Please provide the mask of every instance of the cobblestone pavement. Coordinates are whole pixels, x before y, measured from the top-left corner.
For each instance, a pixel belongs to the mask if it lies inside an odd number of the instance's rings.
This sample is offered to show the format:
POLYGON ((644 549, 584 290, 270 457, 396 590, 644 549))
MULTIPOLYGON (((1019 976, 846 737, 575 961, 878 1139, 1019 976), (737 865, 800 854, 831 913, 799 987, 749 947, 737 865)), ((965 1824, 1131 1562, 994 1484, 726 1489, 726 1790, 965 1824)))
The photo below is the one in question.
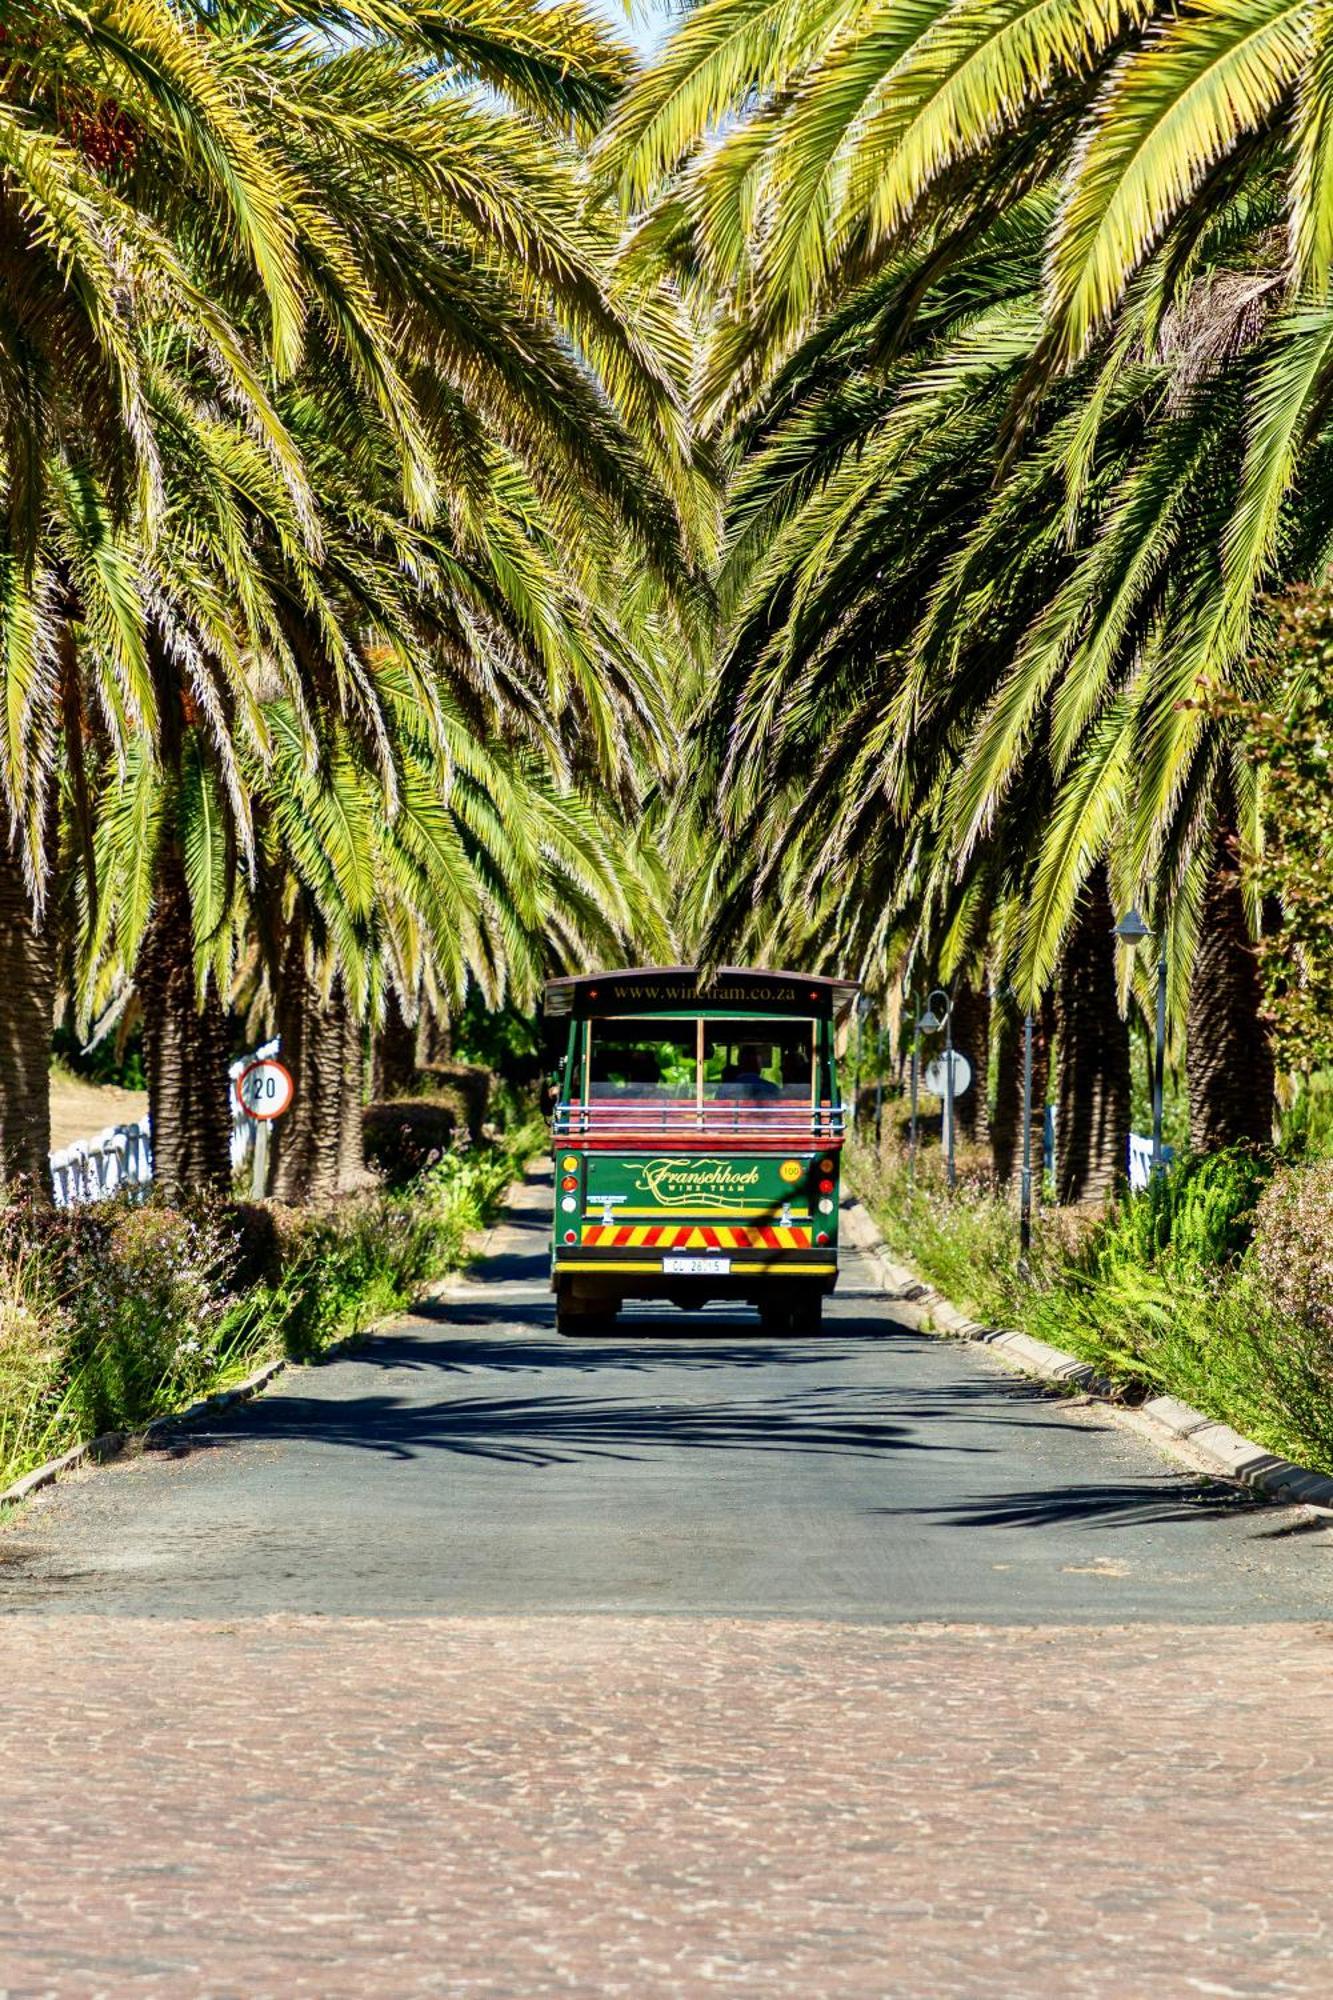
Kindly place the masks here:
POLYGON ((373 1621, 263 1620, 238 1625, 77 1619, 58 1627, 22 1616, 0 1626, 5 1839, 0 1950, 9 1998, 213 1995, 213 2000, 359 1996, 764 1996, 1314 1996, 1329 1992, 1333 1632, 1312 1628, 995 1630, 598 1618, 373 1621))
POLYGON ((0 2000, 544 2000, 687 2000, 722 1993, 776 2000, 1325 2000, 1333 1889, 1333 1543, 1308 1516, 1249 1504, 1170 1465, 1107 1418, 1002 1378, 983 1351, 926 1340, 854 1271, 823 1337, 764 1343, 747 1322, 632 1319, 614 1341, 558 1341, 542 1276, 542 1192, 529 1189, 478 1282, 349 1360, 287 1376, 274 1391, 155 1452, 53 1489, 0 1532, 0 2000))

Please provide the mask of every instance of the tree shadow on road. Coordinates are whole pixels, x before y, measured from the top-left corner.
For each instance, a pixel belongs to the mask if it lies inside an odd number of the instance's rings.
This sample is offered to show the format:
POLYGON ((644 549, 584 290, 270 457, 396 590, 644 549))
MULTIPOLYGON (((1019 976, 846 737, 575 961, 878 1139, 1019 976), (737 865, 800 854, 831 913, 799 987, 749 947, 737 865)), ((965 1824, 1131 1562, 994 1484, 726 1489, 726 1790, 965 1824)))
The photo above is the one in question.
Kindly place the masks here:
POLYGON ((590 1459, 634 1459, 660 1449, 818 1454, 869 1459, 894 1453, 943 1451, 972 1455, 995 1447, 960 1442, 957 1436, 933 1440, 919 1430, 920 1410, 905 1411, 900 1397, 886 1388, 830 1387, 748 1400, 654 1401, 557 1394, 468 1397, 425 1403, 381 1395, 324 1399, 276 1393, 233 1411, 216 1427, 178 1433, 159 1447, 172 1453, 289 1441, 334 1445, 408 1461, 430 1452, 537 1467, 590 1459))
POLYGON ((947 1507, 882 1508, 871 1511, 890 1518, 924 1517, 941 1526, 1023 1528, 1067 1525, 1122 1528, 1174 1522, 1203 1522, 1260 1511, 1268 1504, 1245 1490, 1197 1476, 1164 1474, 1138 1481, 1061 1484, 1021 1492, 961 1498, 947 1507))
MULTIPOLYGON (((1041 1396, 1015 1396, 998 1406, 994 1382, 959 1380, 936 1385, 819 1383, 750 1397, 719 1397, 706 1401, 669 1394, 660 1380, 657 1397, 575 1393, 494 1394, 419 1401, 386 1393, 300 1396, 285 1388, 229 1412, 222 1420, 160 1436, 152 1448, 175 1456, 250 1443, 323 1443, 405 1461, 436 1452, 536 1467, 592 1458, 634 1459, 662 1450, 821 1454, 865 1459, 900 1453, 980 1456, 1002 1448, 977 1435, 1001 1427, 1064 1429, 1066 1419, 1041 1396)), ((431 1344, 417 1337, 404 1343, 410 1368, 444 1374, 551 1371, 598 1376, 719 1368, 760 1367, 766 1357, 729 1345, 688 1351, 598 1343, 594 1357, 553 1338, 516 1341, 454 1337, 431 1344)), ((367 1365, 397 1369, 405 1364, 393 1337, 382 1337, 348 1366, 360 1374, 367 1365)), ((837 1343, 784 1348, 779 1365, 817 1364, 839 1359, 837 1343)))

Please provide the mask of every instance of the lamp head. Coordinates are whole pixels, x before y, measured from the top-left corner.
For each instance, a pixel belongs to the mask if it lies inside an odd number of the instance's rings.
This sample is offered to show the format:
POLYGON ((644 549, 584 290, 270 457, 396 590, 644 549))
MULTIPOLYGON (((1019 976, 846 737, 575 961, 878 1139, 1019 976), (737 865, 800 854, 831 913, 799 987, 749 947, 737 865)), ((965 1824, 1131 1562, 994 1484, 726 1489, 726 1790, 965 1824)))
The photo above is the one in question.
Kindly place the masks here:
POLYGON ((1136 907, 1131 909, 1121 917, 1114 927, 1113 935, 1123 943, 1131 948, 1152 934, 1136 907))

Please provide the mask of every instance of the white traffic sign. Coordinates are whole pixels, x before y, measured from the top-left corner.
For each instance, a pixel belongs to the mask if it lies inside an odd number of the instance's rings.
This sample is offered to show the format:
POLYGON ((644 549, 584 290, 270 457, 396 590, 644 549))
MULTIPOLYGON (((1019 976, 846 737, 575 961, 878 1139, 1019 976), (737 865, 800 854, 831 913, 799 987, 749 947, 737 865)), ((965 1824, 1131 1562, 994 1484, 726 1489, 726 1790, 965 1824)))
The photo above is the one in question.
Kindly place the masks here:
POLYGON ((243 1111, 251 1118, 263 1122, 280 1118, 290 1107, 294 1097, 295 1088, 293 1076, 283 1063, 272 1057, 253 1063, 242 1072, 235 1084, 237 1099, 243 1111))
POLYGON ((929 1063, 924 1072, 924 1086, 928 1092, 941 1098, 946 1096, 948 1071, 946 1065, 951 1062, 953 1073, 953 1094, 955 1098, 967 1091, 972 1079, 972 1069, 967 1057, 955 1049, 950 1056, 942 1055, 929 1063))

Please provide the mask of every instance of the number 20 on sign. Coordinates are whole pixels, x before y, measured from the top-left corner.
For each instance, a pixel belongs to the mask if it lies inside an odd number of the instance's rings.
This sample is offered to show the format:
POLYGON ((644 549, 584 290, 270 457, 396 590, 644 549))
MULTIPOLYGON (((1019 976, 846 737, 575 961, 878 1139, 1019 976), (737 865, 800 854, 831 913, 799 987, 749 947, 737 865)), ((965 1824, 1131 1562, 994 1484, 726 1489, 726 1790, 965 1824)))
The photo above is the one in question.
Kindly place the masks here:
POLYGON ((274 1059, 265 1059, 249 1065, 236 1081, 236 1092, 241 1108, 249 1117, 264 1123, 279 1118, 290 1108, 294 1095, 294 1080, 289 1070, 281 1062, 274 1059))

